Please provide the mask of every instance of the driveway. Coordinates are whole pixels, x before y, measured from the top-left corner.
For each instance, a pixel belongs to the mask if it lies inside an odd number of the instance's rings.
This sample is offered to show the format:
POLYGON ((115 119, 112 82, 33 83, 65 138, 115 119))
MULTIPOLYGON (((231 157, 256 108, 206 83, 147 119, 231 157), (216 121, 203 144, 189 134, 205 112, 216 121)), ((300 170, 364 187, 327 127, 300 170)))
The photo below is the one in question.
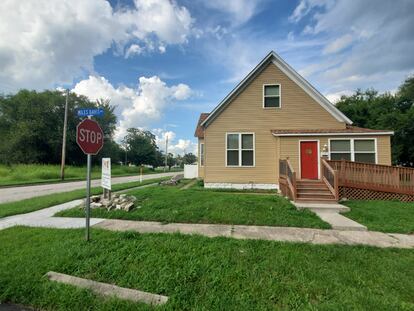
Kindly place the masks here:
MULTIPOLYGON (((24 186, 0 188, 0 203, 16 201, 49 194, 65 192, 81 189, 86 187, 86 181, 76 181, 74 182, 69 182, 24 186)), ((112 184, 116 184, 137 181, 139 181, 139 176, 127 176, 123 177, 112 177, 112 184)), ((164 177, 176 175, 182 172, 166 172, 168 173, 151 174, 143 175, 142 179, 144 180, 164 177)), ((100 179, 90 181, 92 187, 100 186, 100 179)))

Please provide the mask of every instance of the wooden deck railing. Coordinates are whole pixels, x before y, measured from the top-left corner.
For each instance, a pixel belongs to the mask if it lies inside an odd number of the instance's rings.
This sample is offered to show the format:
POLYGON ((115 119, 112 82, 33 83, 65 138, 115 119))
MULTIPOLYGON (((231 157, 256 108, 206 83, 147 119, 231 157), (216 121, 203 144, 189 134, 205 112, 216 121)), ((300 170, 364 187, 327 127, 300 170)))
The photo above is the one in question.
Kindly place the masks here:
POLYGON ((297 196, 296 173, 293 169, 288 159, 284 160, 279 160, 279 177, 280 185, 282 185, 281 190, 281 191, 284 196, 288 196, 291 200, 296 200, 297 196))
POLYGON ((339 184, 338 171, 332 168, 327 161, 323 158, 321 158, 321 178, 324 183, 325 181, 325 183, 337 201, 339 200, 339 184))
POLYGON ((382 165, 364 163, 347 161, 343 160, 339 161, 325 160, 333 169, 338 171, 339 186, 367 189, 379 191, 414 195, 414 169, 412 168, 401 167, 382 165))

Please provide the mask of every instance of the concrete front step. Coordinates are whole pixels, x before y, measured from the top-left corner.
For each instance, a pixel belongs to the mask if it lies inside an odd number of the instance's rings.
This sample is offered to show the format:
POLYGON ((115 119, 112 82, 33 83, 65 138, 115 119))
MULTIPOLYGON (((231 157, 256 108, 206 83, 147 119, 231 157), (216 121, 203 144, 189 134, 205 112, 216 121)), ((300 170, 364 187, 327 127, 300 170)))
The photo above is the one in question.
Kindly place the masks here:
POLYGON ((338 213, 346 212, 350 211, 350 208, 336 202, 332 203, 319 203, 299 202, 292 202, 296 207, 298 209, 309 209, 324 212, 322 211, 329 212, 340 212, 338 213))
POLYGON ((336 202, 332 203, 321 203, 301 202, 292 202, 299 210, 302 209, 313 209, 322 211, 339 212, 346 212, 350 211, 350 208, 336 202))
POLYGON ((299 197, 295 200, 300 202, 300 201, 312 203, 337 203, 337 201, 332 197, 299 197))

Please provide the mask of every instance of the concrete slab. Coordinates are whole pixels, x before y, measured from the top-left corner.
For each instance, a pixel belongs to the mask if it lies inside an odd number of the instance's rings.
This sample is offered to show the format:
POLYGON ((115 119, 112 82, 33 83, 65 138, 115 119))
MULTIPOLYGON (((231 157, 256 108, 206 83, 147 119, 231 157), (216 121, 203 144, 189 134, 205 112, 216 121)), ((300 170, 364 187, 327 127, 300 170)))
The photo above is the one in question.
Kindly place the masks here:
POLYGON ((152 305, 160 305, 164 304, 168 301, 168 297, 141 291, 133 289, 125 288, 114 285, 81 278, 72 276, 64 274, 51 271, 46 274, 49 280, 71 285, 82 288, 85 288, 90 290, 97 294, 105 296, 109 296, 131 301, 144 303, 152 305))
POLYGON ((300 210, 303 209, 308 209, 322 211, 345 212, 346 212, 350 211, 349 207, 343 205, 338 203, 315 203, 297 202, 291 201, 292 204, 296 206, 296 208, 300 210))
POLYGON ((366 227, 336 212, 329 212, 323 211, 321 212, 317 210, 312 209, 312 211, 316 213, 322 220, 328 223, 332 226, 333 229, 340 230, 362 231, 367 231, 366 227))
POLYGON ((258 226, 247 226, 237 225, 233 227, 233 231, 231 235, 232 238, 243 239, 251 239, 274 240, 280 241, 299 242, 312 242, 314 235, 314 229, 299 228, 289 227, 280 227, 258 226))
POLYGON ((134 231, 142 233, 177 233, 177 232, 185 234, 198 234, 210 237, 223 236, 231 236, 232 226, 230 225, 201 224, 172 223, 168 224, 157 222, 142 221, 116 220, 105 220, 94 225, 94 227, 115 231, 134 231))
POLYGON ((340 240, 347 244, 353 245, 360 244, 370 245, 374 246, 383 247, 392 247, 407 248, 407 246, 399 241, 399 240, 385 233, 369 231, 363 232, 365 231, 337 231, 336 234, 340 240))
POLYGON ((149 222, 118 220, 104 220, 93 227, 116 231, 134 231, 142 233, 174 233, 178 232, 184 234, 198 234, 210 237, 215 237, 220 236, 239 239, 255 239, 275 241, 294 242, 318 244, 329 244, 364 245, 382 247, 409 248, 414 248, 414 236, 408 235, 394 236, 390 234, 366 231, 353 231, 327 230, 306 228, 284 227, 257 226, 227 225, 182 224, 178 223, 164 224, 157 222, 149 222))
POLYGON ((412 234, 408 235, 404 234, 390 233, 386 234, 398 240, 400 246, 408 248, 414 248, 414 235, 412 234))

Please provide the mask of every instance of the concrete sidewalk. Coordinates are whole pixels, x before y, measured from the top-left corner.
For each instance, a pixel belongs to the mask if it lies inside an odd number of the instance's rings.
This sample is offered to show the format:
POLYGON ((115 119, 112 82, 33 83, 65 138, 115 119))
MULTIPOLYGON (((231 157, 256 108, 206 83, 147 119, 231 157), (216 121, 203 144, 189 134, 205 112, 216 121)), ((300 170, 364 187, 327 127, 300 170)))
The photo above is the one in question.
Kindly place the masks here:
MULTIPOLYGON (((46 184, 33 185, 29 186, 24 186, 10 187, 0 188, 0 203, 16 201, 49 194, 66 192, 75 190, 80 189, 85 189, 86 185, 86 181, 76 181, 74 182, 69 182, 46 184)), ((137 181, 139 181, 139 175, 134 176, 114 177, 112 179, 112 184, 116 184, 137 181)), ((147 174, 143 176, 143 180, 153 179, 170 176, 173 176, 182 172, 166 172, 168 173, 147 174)), ((100 179, 96 179, 91 181, 91 186, 93 187, 100 186, 100 179)))
MULTIPOLYGON (((85 227, 85 218, 73 218, 57 217, 53 217, 53 215, 60 211, 72 208, 78 206, 82 203, 82 200, 75 200, 69 202, 32 212, 24 214, 15 215, 3 218, 0 218, 0 230, 19 225, 34 227, 61 228, 81 228, 85 227)), ((105 219, 91 218, 90 221, 91 225, 97 224, 105 219)))
POLYGON ((292 204, 296 206, 297 209, 308 209, 316 214, 324 221, 330 224, 332 228, 338 230, 361 231, 367 231, 367 227, 355 221, 340 214, 346 212, 350 211, 349 207, 338 203, 303 203, 295 202, 291 201, 292 204))
MULTIPOLYGON (((259 226, 230 225, 214 224, 196 224, 174 223, 165 224, 158 222, 100 219, 101 218, 91 218, 90 222, 92 227, 115 231, 134 231, 144 233, 170 233, 197 234, 209 237, 224 237, 240 239, 255 239, 277 241, 299 242, 317 244, 338 244, 355 245, 359 244, 380 247, 414 248, 414 235, 395 234, 367 231, 359 231, 327 230, 306 228, 259 226)), ((85 218, 53 217, 54 213, 81 205, 82 200, 75 200, 73 201, 29 213, 12 216, 0 219, 0 230, 19 225, 34 227, 61 228, 85 228, 85 218)))
POLYGON ((173 223, 165 224, 158 222, 118 220, 110 219, 98 222, 94 227, 115 231, 134 231, 142 233, 169 233, 196 234, 212 237, 224 237, 240 239, 255 239, 277 241, 299 242, 317 244, 338 244, 355 245, 359 244, 380 247, 414 248, 414 235, 395 234, 367 231, 355 231, 327 230, 306 228, 286 227, 255 226, 233 225, 207 224, 193 224, 173 223))

